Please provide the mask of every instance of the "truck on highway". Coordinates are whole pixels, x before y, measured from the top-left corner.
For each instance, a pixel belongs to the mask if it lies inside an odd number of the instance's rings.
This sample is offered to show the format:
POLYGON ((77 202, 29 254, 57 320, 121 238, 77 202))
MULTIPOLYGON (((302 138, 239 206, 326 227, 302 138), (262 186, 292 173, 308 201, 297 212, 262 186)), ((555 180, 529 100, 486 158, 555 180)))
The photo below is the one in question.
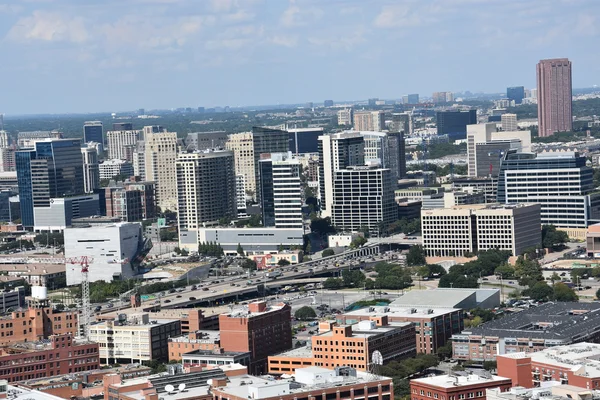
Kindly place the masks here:
POLYGON ((283 275, 283 273, 279 270, 273 270, 266 273, 266 278, 270 279, 274 279, 283 275))

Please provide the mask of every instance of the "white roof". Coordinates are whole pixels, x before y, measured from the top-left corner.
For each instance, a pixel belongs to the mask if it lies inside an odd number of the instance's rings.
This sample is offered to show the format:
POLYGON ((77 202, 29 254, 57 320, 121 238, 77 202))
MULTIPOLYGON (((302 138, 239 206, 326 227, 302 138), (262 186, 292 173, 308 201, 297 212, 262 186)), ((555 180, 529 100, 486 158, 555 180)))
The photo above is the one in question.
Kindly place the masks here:
POLYGON ((415 382, 437 387, 448 388, 464 386, 476 385, 487 382, 502 381, 508 380, 510 384, 510 378, 501 377, 493 375, 488 375, 486 377, 474 374, 470 374, 468 375, 441 375, 411 380, 411 382, 415 382))

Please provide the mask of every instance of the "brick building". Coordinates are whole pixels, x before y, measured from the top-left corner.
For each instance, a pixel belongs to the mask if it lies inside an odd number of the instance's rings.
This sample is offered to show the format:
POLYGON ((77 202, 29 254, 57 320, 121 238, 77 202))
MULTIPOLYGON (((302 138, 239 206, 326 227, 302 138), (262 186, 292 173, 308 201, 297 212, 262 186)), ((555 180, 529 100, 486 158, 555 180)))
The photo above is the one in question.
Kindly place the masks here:
POLYGON ((574 386, 587 389, 600 390, 600 344, 590 343, 578 343, 569 345, 552 347, 544 350, 530 353, 523 352, 501 355, 497 357, 498 374, 511 378, 514 386, 521 386, 526 388, 539 387, 545 382, 552 381, 560 382, 560 384, 574 386))
POLYGON ((288 305, 282 304, 275 306, 267 307, 267 303, 263 301, 250 303, 246 308, 219 315, 220 340, 221 346, 225 351, 244 352, 251 352, 251 363, 248 369, 250 374, 259 374, 267 372, 267 359, 269 355, 284 351, 292 348, 291 309, 288 305))
POLYGON ((48 340, 15 344, 9 347, 0 348, 0 379, 7 379, 10 383, 23 380, 98 369, 100 365, 99 358, 98 344, 86 341, 79 342, 71 335, 53 335, 48 340))
POLYGON ((482 376, 473 374, 463 375, 442 375, 410 380, 410 396, 412 400, 454 400, 475 399, 486 400, 486 389, 498 388, 502 391, 506 391, 510 389, 512 385, 511 379, 492 375, 482 376))
POLYGON ((0 318, 0 346, 5 346, 13 343, 22 342, 32 342, 47 338, 52 335, 61 335, 70 334, 76 336, 78 333, 78 311, 68 311, 58 312, 51 308, 30 308, 25 310, 12 312, 10 315, 0 318))
POLYGON ((332 400, 340 399, 393 400, 394 396, 392 379, 354 370, 348 367, 332 369, 317 367, 309 367, 296 370, 294 379, 269 380, 253 376, 242 376, 235 378, 230 378, 228 382, 219 380, 215 380, 211 389, 213 400, 246 400, 250 399, 275 400, 327 399, 332 400))
POLYGON ((374 317, 370 320, 360 322, 354 325, 340 325, 324 321, 319 324, 319 335, 311 336, 311 349, 300 348, 269 357, 269 373, 278 374, 293 374, 297 368, 305 367, 310 365, 324 368, 348 367, 367 372, 373 352, 378 351, 382 354, 384 362, 410 357, 416 355, 414 327, 412 323, 399 323, 389 324, 385 315, 381 317, 374 317))
POLYGON ((216 351, 221 351, 220 340, 220 335, 218 331, 198 331, 177 337, 169 338, 168 346, 169 354, 169 361, 175 361, 182 360, 184 354, 197 350, 216 351))

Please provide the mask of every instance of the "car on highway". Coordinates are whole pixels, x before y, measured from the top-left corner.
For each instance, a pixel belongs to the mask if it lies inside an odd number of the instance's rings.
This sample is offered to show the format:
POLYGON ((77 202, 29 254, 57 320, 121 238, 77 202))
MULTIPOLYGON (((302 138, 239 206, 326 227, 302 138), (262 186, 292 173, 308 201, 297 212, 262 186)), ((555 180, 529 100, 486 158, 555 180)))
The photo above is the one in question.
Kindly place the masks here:
POLYGON ((208 287, 204 287, 203 286, 202 291, 207 291, 210 289, 208 287))
POLYGON ((163 303, 169 303, 172 301, 168 299, 167 299, 163 301, 165 302, 163 303))
POLYGON ((188 298, 190 299, 188 300, 192 301, 196 300, 196 297, 192 297, 194 296, 188 298))

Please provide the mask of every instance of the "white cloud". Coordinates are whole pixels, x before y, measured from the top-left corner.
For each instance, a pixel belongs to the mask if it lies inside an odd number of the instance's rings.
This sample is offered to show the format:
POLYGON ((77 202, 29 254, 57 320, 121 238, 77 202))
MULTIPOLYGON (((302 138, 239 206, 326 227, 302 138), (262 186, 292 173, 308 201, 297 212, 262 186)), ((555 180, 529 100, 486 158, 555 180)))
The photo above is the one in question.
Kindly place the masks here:
POLYGON ((323 11, 321 9, 314 7, 309 7, 301 8, 296 2, 292 0, 290 3, 289 7, 285 10, 280 19, 280 23, 285 27, 296 27, 308 25, 310 23, 320 19, 323 15, 323 11))
POLYGON ((269 39, 269 42, 276 45, 286 47, 294 47, 297 45, 298 41, 298 37, 295 35, 290 36, 282 35, 275 35, 269 39))
POLYGON ((90 38, 85 21, 82 17, 74 17, 57 12, 52 12, 37 10, 31 16, 20 18, 7 34, 8 39, 16 41, 35 41, 58 42, 84 43, 90 38))
POLYGON ((383 28, 412 27, 421 25, 425 22, 420 15, 424 14, 425 10, 421 10, 421 12, 417 12, 408 4, 398 4, 396 5, 392 5, 384 6, 375 19, 374 24, 376 27, 383 28))

